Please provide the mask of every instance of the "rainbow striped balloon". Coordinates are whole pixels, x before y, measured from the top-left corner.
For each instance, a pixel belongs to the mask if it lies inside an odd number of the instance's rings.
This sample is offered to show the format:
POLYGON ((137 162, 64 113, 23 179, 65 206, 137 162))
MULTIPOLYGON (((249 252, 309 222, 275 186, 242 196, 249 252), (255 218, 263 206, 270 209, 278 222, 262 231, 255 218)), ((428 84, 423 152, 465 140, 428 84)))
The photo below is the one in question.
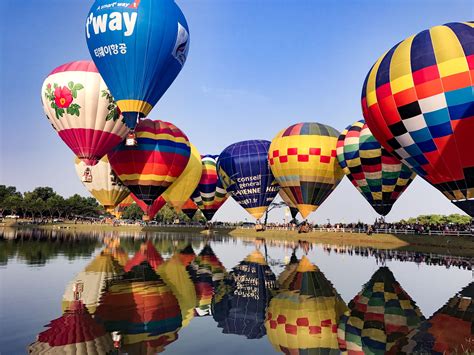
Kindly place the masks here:
POLYGON ((340 165, 344 172, 351 182, 364 197, 378 214, 387 215, 398 198, 408 186, 416 175, 409 168, 387 152, 374 137, 364 120, 360 120, 349 126, 343 131, 339 137, 337 145, 337 157, 340 165))
POLYGON ((184 170, 190 158, 190 144, 186 135, 178 128, 171 123, 146 119, 140 122, 136 127, 135 131, 138 145, 133 147, 128 147, 123 143, 116 147, 108 156, 113 169, 120 179, 132 192, 135 196, 146 204, 151 205, 180 175, 184 170))
POLYGON ((223 204, 229 196, 217 174, 217 155, 206 155, 201 157, 202 163, 202 175, 199 184, 192 197, 194 201, 205 217, 209 221, 211 220, 216 212, 223 204))

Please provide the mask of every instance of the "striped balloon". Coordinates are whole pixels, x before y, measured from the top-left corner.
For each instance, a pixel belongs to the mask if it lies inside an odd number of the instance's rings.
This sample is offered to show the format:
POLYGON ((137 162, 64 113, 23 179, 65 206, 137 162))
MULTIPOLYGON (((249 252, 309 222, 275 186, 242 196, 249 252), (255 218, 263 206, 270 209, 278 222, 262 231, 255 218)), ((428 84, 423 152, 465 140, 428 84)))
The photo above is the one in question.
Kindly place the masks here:
POLYGON ((73 152, 78 157, 87 165, 94 165, 124 139, 128 132, 128 128, 124 124, 123 119, 108 89, 92 61, 76 61, 59 66, 50 73, 43 83, 41 97, 44 111, 49 121, 60 137, 73 152))
POLYGON ((181 211, 191 220, 192 220, 195 214, 198 209, 198 207, 194 201, 190 198, 189 198, 181 208, 181 211))
POLYGON ((336 148, 339 132, 330 126, 317 123, 299 123, 282 130, 272 141, 269 151, 269 161, 272 173, 279 184, 291 200, 298 208, 304 219, 319 207, 339 183, 343 175, 336 158, 336 148))
POLYGON ((159 196, 156 200, 155 199, 151 205, 147 205, 146 203, 139 199, 132 193, 131 195, 136 204, 141 208, 144 213, 143 218, 141 218, 145 221, 153 220, 158 212, 166 205, 166 203, 165 199, 161 196, 159 196))
POLYGON ((367 75, 362 91, 362 108, 367 124, 381 145, 445 195, 449 199, 468 214, 474 216, 474 144, 473 137, 474 128, 474 23, 450 23, 440 26, 436 26, 410 37, 399 43, 379 58, 367 75))
POLYGON ((337 158, 342 169, 351 182, 364 197, 374 209, 378 213, 384 216, 389 213, 393 205, 399 197, 412 181, 415 175, 409 168, 387 152, 377 141, 364 121, 360 120, 349 126, 343 131, 339 137, 337 145, 337 158))
POLYGON ((202 163, 202 175, 199 184, 192 197, 194 201, 205 217, 209 221, 212 219, 214 215, 226 200, 228 196, 227 192, 224 188, 222 183, 218 176, 216 167, 217 163, 217 156, 213 155, 206 155, 201 157, 202 163))
POLYGON ((185 134, 178 128, 171 123, 146 119, 140 122, 136 127, 135 131, 138 145, 133 147, 128 147, 123 143, 116 147, 108 156, 113 169, 121 180, 137 198, 143 201, 146 205, 150 205, 178 178, 185 168, 190 158, 190 144, 185 134))

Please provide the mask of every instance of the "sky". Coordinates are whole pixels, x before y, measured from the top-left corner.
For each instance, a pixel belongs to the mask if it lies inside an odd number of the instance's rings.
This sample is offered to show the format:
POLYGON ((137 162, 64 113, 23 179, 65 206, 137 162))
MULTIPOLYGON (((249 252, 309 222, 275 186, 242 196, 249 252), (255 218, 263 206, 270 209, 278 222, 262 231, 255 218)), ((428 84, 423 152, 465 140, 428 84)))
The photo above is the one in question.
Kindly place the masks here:
MULTIPOLYGON (((362 118, 360 95, 364 78, 372 65, 382 54, 404 38, 433 26, 449 22, 474 20, 474 6, 471 0, 459 1, 425 0, 375 1, 227 0, 176 0, 189 22, 191 41, 189 53, 183 70, 150 114, 149 118, 171 121, 183 130, 202 154, 218 154, 227 146, 238 141, 253 139, 272 140, 280 130, 298 122, 317 122, 330 125, 340 131, 350 124, 362 118)), ((72 153, 51 127, 44 115, 40 98, 41 84, 54 67, 71 61, 90 59, 84 32, 85 18, 94 1, 79 0, 2 0, 3 16, 0 29, 0 184, 13 185, 23 192, 31 190, 37 186, 51 186, 61 195, 88 194, 75 173, 72 153)), ((345 177, 334 192, 308 220, 316 223, 361 221, 372 222, 378 215, 345 177)), ((421 214, 440 213, 462 213, 437 190, 418 177, 398 200, 386 220, 393 221, 421 214)), ((230 198, 214 217, 220 221, 254 220, 230 198)), ((280 221, 285 216, 283 210, 270 212, 270 221, 280 221)))

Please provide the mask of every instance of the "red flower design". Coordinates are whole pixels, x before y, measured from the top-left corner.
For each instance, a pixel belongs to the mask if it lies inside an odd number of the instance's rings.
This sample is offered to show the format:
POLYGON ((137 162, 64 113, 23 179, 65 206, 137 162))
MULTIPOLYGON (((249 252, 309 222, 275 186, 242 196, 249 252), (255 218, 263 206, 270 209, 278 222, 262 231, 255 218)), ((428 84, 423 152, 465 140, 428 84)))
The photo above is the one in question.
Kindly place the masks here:
POLYGON ((57 87, 54 92, 55 100, 56 105, 60 108, 68 108, 73 100, 72 94, 70 90, 65 86, 63 87, 57 87))

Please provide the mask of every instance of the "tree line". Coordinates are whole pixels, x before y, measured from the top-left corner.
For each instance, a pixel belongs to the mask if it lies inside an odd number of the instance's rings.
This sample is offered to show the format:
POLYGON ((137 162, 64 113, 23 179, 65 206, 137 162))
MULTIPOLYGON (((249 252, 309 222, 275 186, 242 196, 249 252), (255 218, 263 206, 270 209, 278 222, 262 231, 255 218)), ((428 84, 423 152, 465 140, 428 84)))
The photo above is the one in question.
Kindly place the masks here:
MULTIPOLYGON (((39 218, 42 220, 46 218, 72 219, 76 217, 91 218, 97 218, 107 215, 103 207, 99 205, 96 199, 92 197, 83 197, 77 194, 71 196, 66 198, 60 195, 50 187, 36 187, 34 190, 23 193, 19 192, 16 187, 12 186, 0 185, 0 215, 6 216, 11 215, 16 215, 22 218, 39 218)), ((187 221, 189 220, 184 213, 177 213, 172 207, 165 205, 158 213, 154 219, 159 222, 164 223, 173 223, 177 218, 181 221, 187 221)), ((124 210, 122 218, 126 219, 141 220, 144 213, 139 206, 134 203, 124 210)), ((194 216, 193 221, 202 221, 204 216, 198 211, 194 216)))
POLYGON ((71 219, 78 216, 85 217, 98 217, 104 214, 104 210, 93 197, 83 197, 77 194, 71 196, 66 198, 58 194, 50 187, 38 187, 31 191, 21 193, 13 186, 0 185, 0 214, 4 216, 11 215, 16 215, 22 218, 60 218, 71 219))

